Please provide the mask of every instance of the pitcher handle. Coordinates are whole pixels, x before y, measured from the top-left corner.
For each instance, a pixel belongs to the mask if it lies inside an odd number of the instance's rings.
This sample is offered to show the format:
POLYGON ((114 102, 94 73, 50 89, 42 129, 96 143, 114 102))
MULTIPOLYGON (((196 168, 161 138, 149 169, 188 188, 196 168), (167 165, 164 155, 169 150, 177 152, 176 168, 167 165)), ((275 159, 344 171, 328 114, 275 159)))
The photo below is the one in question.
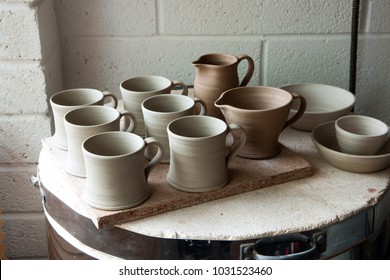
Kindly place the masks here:
POLYGON ((187 85, 183 82, 179 80, 174 80, 172 81, 172 85, 173 87, 178 86, 180 86, 182 89, 181 95, 183 95, 187 96, 188 94, 188 89, 187 85))
POLYGON ((296 114, 286 121, 285 125, 284 125, 283 129, 295 122, 302 116, 306 109, 306 101, 304 97, 299 94, 295 93, 291 93, 293 97, 293 99, 299 99, 300 101, 300 106, 296 114))
POLYGON ((207 109, 206 104, 202 99, 195 97, 193 97, 193 99, 195 103, 199 103, 200 107, 200 111, 199 111, 198 115, 206 115, 207 113, 207 109))
POLYGON ((120 118, 124 117, 124 124, 120 129, 121 131, 125 131, 129 130, 129 132, 133 132, 135 130, 136 126, 136 119, 135 115, 129 112, 125 111, 124 112, 120 112, 120 118), (129 120, 131 121, 128 121, 129 120))
POLYGON ((159 141, 152 137, 148 137, 144 139, 146 146, 151 145, 156 145, 157 147, 157 151, 153 158, 149 161, 145 167, 144 171, 145 173, 145 178, 148 179, 150 172, 158 165, 161 160, 161 159, 164 154, 164 149, 162 145, 159 141))
POLYGON ((233 143, 232 143, 229 148, 229 152, 226 156, 226 166, 227 166, 232 158, 237 155, 244 145, 246 141, 246 134, 244 130, 240 125, 234 124, 228 124, 229 132, 230 133, 232 134, 233 138, 233 143), (239 133, 239 137, 233 134, 235 133, 233 132, 237 132, 239 133))
POLYGON ((108 98, 106 97, 110 97, 112 98, 112 102, 111 103, 115 104, 112 107, 116 109, 118 105, 118 100, 116 96, 108 91, 103 91, 104 99, 108 98))
POLYGON ((255 68, 253 59, 249 56, 245 54, 244 54, 237 56, 238 60, 238 64, 239 63, 243 60, 247 60, 248 66, 247 71, 241 83, 240 82, 240 86, 246 86, 252 77, 254 72, 254 68, 255 68))

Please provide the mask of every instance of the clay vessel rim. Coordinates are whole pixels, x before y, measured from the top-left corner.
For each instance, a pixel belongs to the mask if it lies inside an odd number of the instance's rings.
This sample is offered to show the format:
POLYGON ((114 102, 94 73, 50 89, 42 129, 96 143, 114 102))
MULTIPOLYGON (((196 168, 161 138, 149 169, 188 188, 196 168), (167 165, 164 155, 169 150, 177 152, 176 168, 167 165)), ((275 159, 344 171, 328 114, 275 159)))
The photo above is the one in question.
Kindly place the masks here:
POLYGON ((196 60, 192 62, 193 65, 200 66, 204 65, 205 67, 206 65, 209 67, 220 67, 233 65, 238 62, 238 58, 235 56, 230 54, 222 53, 209 53, 211 54, 206 54, 201 56, 196 60), (218 56, 224 56, 229 58, 233 61, 227 63, 221 64, 217 64, 205 63, 206 61, 204 61, 208 56, 209 57, 215 57, 218 56), (202 62, 203 60, 204 62, 202 62))
POLYGON ((188 116, 180 117, 177 119, 171 121, 167 126, 167 132, 172 135, 176 138, 181 140, 186 139, 184 140, 198 141, 202 141, 208 139, 216 138, 225 133, 228 131, 228 126, 225 122, 214 117, 202 115, 190 115, 192 116, 188 116), (216 122, 220 123, 221 127, 218 132, 213 133, 212 135, 202 136, 187 136, 178 134, 170 129, 175 122, 184 121, 187 119, 193 119, 191 118, 202 119, 200 118, 207 119, 209 118, 216 122))
POLYGON ((119 111, 111 107, 102 106, 96 105, 93 105, 89 106, 77 108, 69 112, 64 115, 64 123, 72 127, 82 127, 89 128, 105 126, 105 125, 110 124, 116 121, 120 115, 119 111), (87 111, 91 110, 95 110, 96 107, 99 111, 102 107, 104 111, 105 110, 108 110, 114 114, 116 115, 116 117, 110 120, 104 122, 92 124, 81 124, 69 121, 68 118, 72 116, 73 114, 77 114, 78 112, 86 110, 87 111))
POLYGON ((121 131, 107 131, 109 132, 104 132, 93 135, 84 140, 81 146, 82 146, 82 151, 87 154, 91 157, 94 158, 98 158, 102 160, 110 160, 116 158, 120 158, 135 154, 139 152, 143 149, 145 148, 145 143, 143 139, 139 136, 135 134, 127 132, 121 131), (90 151, 85 148, 85 143, 92 138, 105 135, 106 134, 113 134, 130 135, 136 139, 142 141, 142 145, 141 145, 130 152, 123 153, 116 155, 108 155, 98 154, 90 151))
POLYGON ((388 125, 380 120, 377 119, 372 117, 360 115, 348 115, 338 118, 335 122, 336 127, 339 126, 340 132, 341 130, 343 134, 348 135, 353 137, 366 138, 372 138, 381 137, 389 134, 389 129, 388 125), (341 123, 349 120, 347 119, 367 119, 372 121, 376 123, 382 130, 372 134, 362 134, 350 131, 349 127, 345 127, 348 123, 345 124, 341 123))
POLYGON ((61 91, 56 93, 50 97, 50 103, 51 103, 58 107, 63 107, 67 108, 83 106, 92 105, 100 101, 103 96, 104 96, 102 92, 100 90, 91 88, 71 88, 73 89, 69 89, 61 91), (67 98, 69 92, 93 92, 93 94, 97 94, 99 95, 97 99, 92 101, 86 102, 82 102, 75 104, 64 104, 63 100, 67 98))
POLYGON ((121 89, 129 92, 132 94, 142 94, 155 92, 159 92, 167 89, 171 87, 172 85, 172 81, 169 79, 165 77, 157 75, 147 75, 145 76, 139 76, 128 78, 124 80, 120 83, 120 87, 121 89), (149 78, 158 79, 162 81, 166 81, 167 82, 167 86, 156 89, 148 90, 141 91, 136 89, 130 88, 125 86, 125 84, 130 82, 133 81, 147 79, 151 79, 149 78))
MULTIPOLYGON (((311 87, 309 86, 321 88, 332 89, 339 91, 345 94, 346 98, 350 99, 348 104, 343 105, 343 107, 338 106, 338 108, 331 108, 331 111, 327 110, 321 111, 315 110, 317 111, 311 111, 310 108, 312 104, 308 104, 304 113, 306 115, 310 114, 311 115, 330 115, 352 109, 356 102, 356 96, 351 92, 343 88, 331 85, 318 83, 299 83, 295 84, 288 84, 281 87, 281 89, 290 92, 290 91, 296 93, 296 94, 300 94, 300 93, 299 90, 293 89, 290 90, 290 88, 298 87, 311 87)), ((298 111, 297 109, 293 108, 290 110, 294 112, 298 111)), ((301 94, 304 98, 306 94, 301 94)))
POLYGON ((163 95, 157 95, 149 97, 142 102, 141 106, 142 110, 144 110, 152 114, 159 115, 167 115, 175 113, 182 113, 191 109, 195 104, 195 100, 188 96, 177 94, 165 94, 163 95), (154 103, 148 104, 149 102, 163 98, 164 99, 166 95, 168 99, 174 98, 175 99, 182 99, 188 101, 188 105, 191 105, 186 107, 179 110, 165 111, 160 111, 151 109, 145 105, 151 106, 149 105, 154 105, 154 103))
MULTIPOLYGON (((275 110, 290 106, 293 101, 293 95, 287 91, 278 88, 265 86, 253 86, 251 87, 238 87, 230 89, 222 93, 218 99, 214 102, 214 105, 219 108, 228 108, 232 110, 250 112, 258 112, 275 110), (281 105, 270 108, 258 109, 250 109, 238 107, 230 104, 219 104, 224 98, 226 96, 230 94, 240 94, 238 93, 231 93, 235 91, 240 91, 246 93, 251 90, 255 90, 257 89, 266 89, 275 90, 281 92, 286 93, 287 96, 289 96, 289 101, 281 105)), ((261 92, 256 92, 252 94, 261 94, 261 92)))

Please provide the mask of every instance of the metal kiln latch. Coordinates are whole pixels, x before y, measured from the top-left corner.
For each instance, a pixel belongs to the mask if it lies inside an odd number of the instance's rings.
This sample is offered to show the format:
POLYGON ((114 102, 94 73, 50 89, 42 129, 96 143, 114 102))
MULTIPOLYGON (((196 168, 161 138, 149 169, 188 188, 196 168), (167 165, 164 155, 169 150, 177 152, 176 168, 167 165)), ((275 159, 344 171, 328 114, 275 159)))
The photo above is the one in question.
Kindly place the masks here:
POLYGON ((39 189, 41 196, 43 205, 44 204, 46 203, 46 196, 44 190, 42 189, 42 185, 39 174, 39 166, 37 169, 37 174, 35 177, 34 175, 30 176, 30 180, 32 184, 34 187, 39 189))
POLYGON ((321 253, 326 250, 326 242, 327 240, 326 231, 322 231, 309 234, 296 233, 264 238, 259 239, 253 243, 248 243, 240 245, 240 259, 245 260, 276 260, 299 259, 318 259, 321 253))

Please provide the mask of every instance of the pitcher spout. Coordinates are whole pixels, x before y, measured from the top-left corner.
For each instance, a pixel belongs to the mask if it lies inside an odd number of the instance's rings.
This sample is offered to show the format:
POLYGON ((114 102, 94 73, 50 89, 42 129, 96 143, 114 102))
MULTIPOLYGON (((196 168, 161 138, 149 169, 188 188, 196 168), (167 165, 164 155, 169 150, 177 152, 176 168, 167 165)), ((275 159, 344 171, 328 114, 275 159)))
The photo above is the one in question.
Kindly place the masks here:
POLYGON ((226 98, 224 94, 224 93, 220 95, 218 99, 214 102, 214 106, 218 108, 223 112, 229 108, 232 108, 233 106, 227 103, 226 102, 226 98))

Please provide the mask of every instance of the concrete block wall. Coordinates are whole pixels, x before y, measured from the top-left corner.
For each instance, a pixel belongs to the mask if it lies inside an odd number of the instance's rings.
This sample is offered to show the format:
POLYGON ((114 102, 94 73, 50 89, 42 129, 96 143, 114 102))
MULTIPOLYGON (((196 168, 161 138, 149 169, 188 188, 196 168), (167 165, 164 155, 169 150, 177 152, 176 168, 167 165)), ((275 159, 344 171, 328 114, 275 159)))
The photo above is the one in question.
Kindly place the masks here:
MULTIPOLYGON (((12 223, 7 230, 15 232, 15 242, 9 246, 9 254, 14 257, 38 257, 46 253, 37 246, 26 251, 24 246, 27 234, 38 243, 38 235, 44 245, 44 234, 40 235, 37 228, 24 229, 25 221, 36 215, 36 220, 42 223, 38 199, 25 204, 21 203, 39 195, 28 184, 27 173, 33 172, 40 148, 39 139, 50 134, 47 98, 58 88, 88 87, 111 91, 120 96, 119 87, 120 82, 130 77, 142 75, 159 75, 193 84, 195 71, 191 63, 203 54, 217 52, 236 54, 248 54, 254 59, 256 68, 250 84, 277 86, 302 82, 325 83, 348 89, 349 81, 349 58, 352 0, 329 1, 325 0, 117 0, 43 0, 37 1, 0 0, 0 36, 9 29, 15 30, 6 39, 16 45, 10 48, 0 39, 0 57, 3 83, 7 84, 5 96, 6 104, 1 104, 0 111, 2 133, 0 153, 2 162, 0 170, 15 187, 1 185, 3 194, 2 202, 7 201, 5 215, 12 223), (26 97, 22 102, 15 97, 15 92, 26 97), (16 192, 15 188, 24 188, 29 191, 16 192), (24 174, 15 174, 16 170, 24 170, 24 174), (55 17, 57 21, 58 31, 54 25, 55 17), (19 246, 15 245, 20 238, 19 246)), ((373 116, 390 123, 390 96, 387 92, 390 87, 389 71, 390 61, 390 21, 387 14, 390 4, 388 0, 361 0, 360 27, 358 54, 357 102, 355 112, 373 116)), ((240 65, 240 74, 242 77, 245 65, 240 65)))
POLYGON ((4 221, 2 229, 5 234, 6 256, 11 259, 24 259, 47 258, 47 244, 44 218, 39 190, 34 188, 30 181, 30 175, 37 175, 37 165, 41 144, 41 139, 51 135, 51 121, 47 101, 52 92, 62 89, 62 82, 60 46, 55 16, 52 1, 20 0, 0 1, 0 80, 2 101, 0 105, 0 206, 3 210, 0 219, 4 221))
MULTIPOLYGON (((288 84, 305 82, 324 83, 348 89, 349 81, 350 34, 351 26, 352 0, 329 1, 325 0, 218 0, 214 1, 200 0, 155 0, 139 1, 118 0, 112 5, 103 0, 69 1, 55 0, 63 50, 64 83, 68 87, 88 86, 112 91, 119 95, 119 85, 121 81, 132 76, 153 74, 162 75, 172 79, 180 79, 189 84, 193 84, 195 71, 191 63, 202 54, 214 52, 224 52, 235 54, 246 53, 254 58, 256 65, 255 73, 250 85, 282 86, 288 84)), ((390 98, 387 93, 390 83, 387 69, 390 65, 388 48, 390 23, 386 14, 389 8, 389 1, 381 0, 361 0, 358 66, 357 97, 356 112, 377 117, 390 124, 390 114, 387 109, 390 103, 390 98)))

